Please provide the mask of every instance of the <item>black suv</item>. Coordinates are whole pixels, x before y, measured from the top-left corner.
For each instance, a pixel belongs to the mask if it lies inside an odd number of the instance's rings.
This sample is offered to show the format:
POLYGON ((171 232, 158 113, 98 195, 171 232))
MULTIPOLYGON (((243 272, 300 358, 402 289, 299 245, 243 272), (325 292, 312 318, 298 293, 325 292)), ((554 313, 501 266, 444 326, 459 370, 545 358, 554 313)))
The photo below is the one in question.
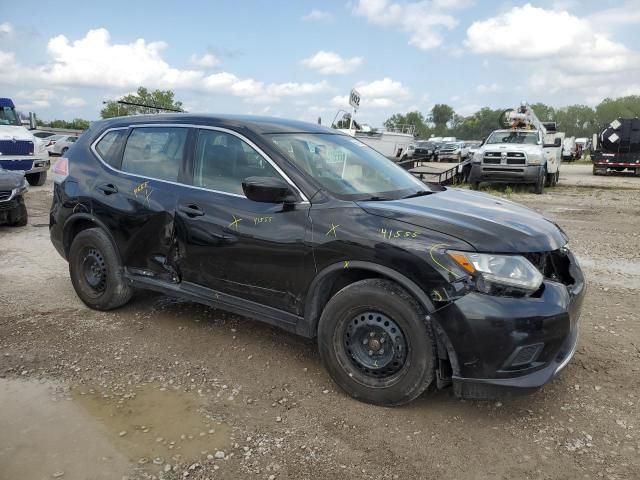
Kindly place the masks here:
POLYGON ((272 118, 175 114, 117 118, 93 123, 54 168, 55 189, 50 218, 50 235, 55 248, 69 263, 71 280, 79 297, 92 309, 109 310, 127 303, 136 289, 149 289, 249 316, 317 341, 322 360, 334 381, 355 398, 382 405, 399 405, 418 397, 431 383, 440 388, 453 384, 457 396, 490 398, 502 393, 533 391, 555 376, 570 360, 576 347, 579 314, 585 289, 581 269, 567 246, 567 237, 553 222, 522 206, 485 194, 424 184, 385 157, 348 135, 317 125, 272 118))

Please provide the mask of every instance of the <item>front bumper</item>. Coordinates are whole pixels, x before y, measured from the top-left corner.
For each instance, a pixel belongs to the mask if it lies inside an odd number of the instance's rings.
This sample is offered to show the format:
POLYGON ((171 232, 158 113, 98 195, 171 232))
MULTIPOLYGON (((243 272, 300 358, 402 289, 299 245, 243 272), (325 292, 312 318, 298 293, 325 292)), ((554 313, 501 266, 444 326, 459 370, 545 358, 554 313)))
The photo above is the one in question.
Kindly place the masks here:
POLYGON ((475 163, 472 165, 469 182, 511 183, 526 183, 533 184, 537 182, 539 178, 541 168, 544 168, 540 165, 517 165, 511 166, 495 164, 479 164, 475 163))
POLYGON ((47 171, 50 167, 49 153, 47 152, 38 156, 24 156, 8 158, 4 158, 0 157, 0 166, 7 170, 16 171, 23 171, 27 174, 36 173, 47 171))
POLYGON ((436 329, 447 349, 453 369, 452 379, 455 393, 462 398, 492 398, 532 392, 538 389, 553 378, 568 364, 575 352, 577 344, 579 326, 578 322, 586 288, 583 275, 573 255, 569 254, 571 262, 569 270, 574 282, 570 287, 555 281, 545 280, 543 292, 537 297, 520 298, 493 296, 477 293, 470 293, 453 302, 438 312, 436 329))

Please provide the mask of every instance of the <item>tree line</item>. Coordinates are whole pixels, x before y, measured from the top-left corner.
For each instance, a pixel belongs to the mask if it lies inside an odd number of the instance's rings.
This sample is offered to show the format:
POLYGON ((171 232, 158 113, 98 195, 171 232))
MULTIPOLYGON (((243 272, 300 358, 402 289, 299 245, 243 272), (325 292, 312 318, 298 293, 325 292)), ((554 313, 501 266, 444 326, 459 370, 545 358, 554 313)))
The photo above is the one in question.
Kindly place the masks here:
MULTIPOLYGON (((384 126, 389 129, 399 125, 414 125, 417 138, 427 139, 432 136, 454 136, 461 139, 472 139, 479 140, 484 138, 499 127, 498 120, 504 110, 485 107, 468 116, 459 116, 451 106, 444 104, 437 104, 425 115, 417 111, 409 112, 405 114, 397 113, 393 115, 384 122, 384 126)), ((560 108, 556 108, 539 102, 531 105, 537 117, 542 121, 553 121, 557 123, 558 131, 565 132, 567 136, 588 137, 618 117, 640 117, 640 96, 632 95, 613 99, 607 98, 594 107, 583 105, 573 105, 560 108)))

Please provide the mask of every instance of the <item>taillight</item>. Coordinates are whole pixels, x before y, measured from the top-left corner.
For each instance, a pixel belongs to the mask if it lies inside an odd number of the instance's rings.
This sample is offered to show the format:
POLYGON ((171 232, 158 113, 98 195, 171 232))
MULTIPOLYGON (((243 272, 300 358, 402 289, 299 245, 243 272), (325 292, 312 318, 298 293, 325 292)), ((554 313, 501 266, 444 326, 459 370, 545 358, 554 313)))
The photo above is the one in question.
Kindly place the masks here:
POLYGON ((60 183, 68 177, 69 173, 69 161, 67 157, 62 157, 53 165, 52 169, 53 179, 55 183, 60 183))
POLYGON ((46 146, 48 147, 53 145, 57 142, 55 141, 49 141, 49 142, 46 146))

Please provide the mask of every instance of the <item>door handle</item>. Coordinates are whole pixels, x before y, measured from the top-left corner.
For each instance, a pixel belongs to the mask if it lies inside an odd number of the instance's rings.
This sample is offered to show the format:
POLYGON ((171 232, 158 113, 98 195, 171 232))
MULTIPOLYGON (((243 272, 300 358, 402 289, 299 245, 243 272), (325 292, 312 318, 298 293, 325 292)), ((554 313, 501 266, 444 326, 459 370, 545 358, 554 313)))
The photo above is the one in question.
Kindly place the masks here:
POLYGON ((189 217, 194 218, 192 217, 202 216, 206 213, 200 209, 200 207, 194 204, 191 204, 187 205, 183 205, 179 206, 178 210, 183 213, 187 215, 189 217))
POLYGON ((114 194, 118 192, 118 190, 116 186, 112 184, 103 184, 99 186, 98 185, 98 190, 102 191, 105 195, 109 195, 114 194))

